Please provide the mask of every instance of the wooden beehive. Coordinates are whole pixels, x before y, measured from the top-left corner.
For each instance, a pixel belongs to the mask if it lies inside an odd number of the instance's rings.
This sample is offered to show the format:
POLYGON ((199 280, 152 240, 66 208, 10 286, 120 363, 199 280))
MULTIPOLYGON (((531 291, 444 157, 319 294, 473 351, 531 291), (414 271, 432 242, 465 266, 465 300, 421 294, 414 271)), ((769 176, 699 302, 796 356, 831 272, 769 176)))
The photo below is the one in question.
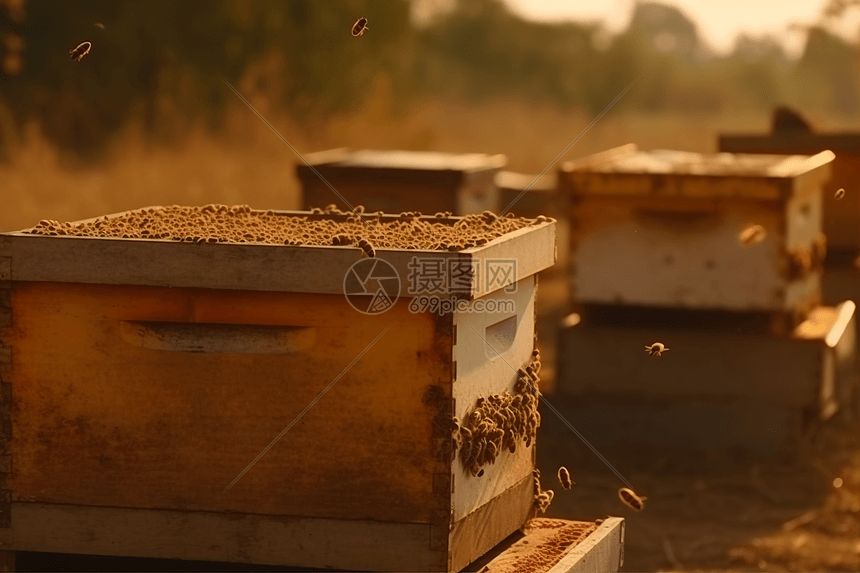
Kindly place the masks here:
MULTIPOLYGON (((381 571, 458 571, 523 525, 533 506, 534 442, 500 454, 479 479, 465 470, 462 457, 452 458, 452 415, 464 420, 479 398, 515 391, 516 369, 529 362, 533 352, 536 273, 555 262, 555 221, 531 223, 478 247, 442 252, 376 247, 375 265, 386 261, 400 278, 399 297, 387 311, 374 315, 359 313, 343 295, 349 271, 363 256, 359 247, 269 244, 251 232, 246 243, 165 240, 72 236, 67 224, 57 237, 23 232, 0 234, 0 424, 3 445, 0 543, 5 550, 135 556, 381 571), (410 263, 415 255, 482 269, 497 261, 516 261, 515 270, 483 282, 473 273, 457 296, 468 308, 440 314, 411 310, 410 263), (511 301, 511 305, 488 309, 488 301, 511 301)), ((344 215, 269 211, 266 217, 306 217, 308 226, 344 215)), ((456 226, 461 219, 421 219, 456 226)), ((393 215, 369 224, 399 221, 393 215)))
POLYGON ((362 205, 369 211, 399 212, 416 211, 427 214, 446 211, 459 215, 499 210, 498 191, 494 182, 495 174, 508 163, 505 155, 465 154, 395 150, 350 150, 343 148, 311 154, 305 158, 317 173, 303 163, 297 163, 297 175, 302 185, 303 195, 302 203, 305 208, 321 208, 332 203, 343 204, 342 200, 318 176, 323 176, 340 195, 353 206, 362 205))
POLYGON ((519 216, 530 217, 536 217, 540 215, 551 217, 559 216, 556 198, 556 184, 554 174, 547 174, 536 180, 536 176, 504 171, 496 173, 495 182, 499 192, 499 211, 507 209, 519 216))
POLYGON ((616 324, 589 324, 587 320, 561 329, 559 336, 559 389, 572 398, 570 411, 581 423, 580 431, 602 434, 603 443, 714 449, 740 446, 766 454, 795 452, 800 439, 840 412, 845 421, 858 420, 858 380, 855 327, 855 303, 847 301, 835 307, 817 307, 804 322, 798 325, 788 336, 778 337, 731 328, 717 328, 706 322, 695 328, 678 324, 671 316, 616 324), (661 340, 669 350, 661 357, 649 356, 642 346, 661 340), (607 424, 606 419, 618 420, 618 424, 607 424))
POLYGON ((538 519, 528 522, 516 539, 508 539, 467 569, 476 573, 509 573, 513 571, 520 573, 615 573, 623 566, 625 526, 624 520, 615 516, 594 523, 578 522, 556 519, 538 519), (578 538, 577 533, 585 534, 585 538, 578 538))
POLYGON ((736 134, 719 136, 719 151, 724 152, 755 154, 795 154, 810 155, 829 150, 836 154, 832 165, 832 175, 826 183, 823 206, 823 228, 828 244, 828 263, 851 263, 860 253, 860 133, 812 133, 797 131, 766 135, 736 134), (839 200, 834 199, 836 191, 840 188, 845 189, 845 196, 839 200))
POLYGON ((572 298, 576 303, 626 305, 669 308, 798 314, 798 321, 821 300, 821 264, 826 250, 821 228, 821 185, 829 176, 833 154, 827 151, 814 156, 709 155, 663 150, 642 153, 633 146, 626 146, 564 165, 559 174, 559 189, 567 202, 571 228, 572 298), (741 241, 742 232, 756 224, 767 231, 763 242, 746 247, 741 241))

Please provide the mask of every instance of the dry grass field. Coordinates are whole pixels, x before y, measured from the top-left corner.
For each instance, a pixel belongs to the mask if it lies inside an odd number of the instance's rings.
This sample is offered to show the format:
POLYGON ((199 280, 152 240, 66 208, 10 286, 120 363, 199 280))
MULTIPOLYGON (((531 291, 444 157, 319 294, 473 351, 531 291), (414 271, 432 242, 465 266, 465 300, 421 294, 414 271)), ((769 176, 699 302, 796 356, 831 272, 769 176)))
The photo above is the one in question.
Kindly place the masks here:
MULTIPOLYGON (((0 214, 0 230, 7 231, 31 226, 42 219, 75 220, 149 205, 225 203, 250 205, 255 208, 290 209, 299 206, 295 166, 299 159, 248 109, 239 103, 230 110, 226 131, 216 135, 199 130, 171 147, 148 145, 133 124, 114 142, 106 159, 97 165, 79 166, 44 140, 37 125, 28 125, 8 164, 0 164, 0 188, 5 202, 0 214)), ((507 154, 510 170, 536 174, 546 167, 593 119, 584 113, 560 111, 552 106, 536 107, 515 101, 502 101, 476 108, 460 103, 428 100, 410 107, 400 118, 392 118, 385 85, 382 81, 361 111, 346 117, 335 117, 315 128, 302 127, 273 111, 264 97, 245 96, 302 154, 336 147, 409 149, 507 154)), ((763 131, 770 127, 767 114, 711 116, 680 115, 646 116, 625 113, 622 99, 561 160, 567 160, 632 142, 644 149, 669 148, 703 152, 716 152, 717 134, 722 131, 763 131)), ((824 118, 811 118, 821 129, 848 129, 824 118)))

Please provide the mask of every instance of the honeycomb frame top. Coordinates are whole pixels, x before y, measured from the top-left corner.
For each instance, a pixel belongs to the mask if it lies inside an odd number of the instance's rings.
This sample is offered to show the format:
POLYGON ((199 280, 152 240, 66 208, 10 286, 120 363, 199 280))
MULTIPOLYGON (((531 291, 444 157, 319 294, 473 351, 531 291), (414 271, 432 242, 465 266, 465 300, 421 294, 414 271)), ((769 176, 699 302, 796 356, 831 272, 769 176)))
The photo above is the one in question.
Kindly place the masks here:
POLYGON ((233 289, 328 294, 343 294, 345 273, 359 260, 370 257, 385 260, 401 278, 401 296, 410 297, 405 280, 416 257, 432 258, 445 264, 480 265, 487 259, 516 260, 517 272, 507 284, 473 280, 470 290, 457 296, 471 301, 552 266, 556 261, 556 220, 543 217, 535 219, 501 217, 485 233, 479 224, 497 219, 490 213, 455 218, 444 212, 431 217, 410 213, 392 215, 364 213, 360 219, 355 213, 312 211, 253 210, 248 207, 211 205, 203 207, 149 207, 68 223, 44 220, 32 228, 0 234, 0 281, 41 281, 233 289), (290 219, 320 234, 315 240, 277 240, 251 233, 237 241, 226 241, 210 235, 166 237, 114 232, 99 236, 79 233, 81 228, 103 228, 113 221, 150 219, 160 210, 191 209, 198 215, 207 212, 215 220, 251 221, 255 218, 290 219), (383 227, 396 230, 418 230, 450 237, 443 241, 409 245, 385 240, 385 233, 373 233, 383 227), (460 242, 451 239, 454 229, 471 225, 470 230, 460 242), (349 229, 344 233, 336 233, 337 228, 349 229))

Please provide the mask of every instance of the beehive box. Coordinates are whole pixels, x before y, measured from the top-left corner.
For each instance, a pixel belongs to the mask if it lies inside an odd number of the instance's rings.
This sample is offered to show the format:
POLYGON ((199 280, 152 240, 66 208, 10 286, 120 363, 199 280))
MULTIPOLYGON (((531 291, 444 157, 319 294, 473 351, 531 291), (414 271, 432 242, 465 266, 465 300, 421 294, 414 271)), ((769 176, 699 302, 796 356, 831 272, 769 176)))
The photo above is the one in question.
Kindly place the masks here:
POLYGON ((371 211, 395 212, 416 211, 424 213, 449 212, 460 215, 480 213, 486 210, 499 212, 499 200, 494 178, 499 169, 508 164, 505 155, 465 154, 395 150, 350 150, 343 148, 308 155, 306 159, 319 175, 303 163, 297 164, 297 176, 302 184, 304 208, 319 208, 332 203, 342 204, 341 200, 318 176, 323 176, 346 201, 353 205, 361 204, 371 211))
POLYGON ((0 426, 3 444, 0 543, 7 550, 170 558, 377 571, 458 571, 521 526, 534 507, 534 436, 537 426, 536 401, 514 371, 533 362, 536 273, 555 262, 555 222, 506 218, 478 238, 492 218, 364 217, 339 213, 278 212, 212 205, 201 208, 155 207, 72 224, 44 221, 32 230, 0 234, 0 426), (439 279, 422 266, 448 268, 448 290, 466 307, 437 313, 424 312, 426 280, 439 279), (481 400, 487 424, 478 429, 469 416, 481 400), (372 241, 375 257, 364 258, 357 237, 372 241), (486 281, 481 277, 494 264, 503 268, 486 281), (473 432, 454 431, 453 416, 473 432), (482 452, 472 447, 483 436, 482 452))
POLYGON ((736 134, 719 136, 719 151, 724 152, 755 154, 796 154, 811 155, 827 150, 834 152, 835 158, 832 164, 832 175, 826 183, 823 206, 823 229, 828 241, 828 264, 835 263, 840 266, 851 263, 860 253, 860 133, 807 133, 801 132, 776 133, 769 135, 736 134), (839 187, 845 189, 845 196, 839 200, 833 200, 839 187))
POLYGON ((803 314, 821 301, 821 264, 826 250, 821 228, 821 185, 828 177, 833 154, 825 151, 815 156, 709 155, 663 150, 641 152, 629 146, 565 165, 559 172, 559 189, 567 201, 571 227, 572 299, 581 304, 609 304, 754 312, 803 314), (767 234, 762 243, 744 247, 740 239, 745 229, 760 224, 767 234))
POLYGON ((520 533, 502 543, 482 558, 469 566, 467 571, 481 573, 616 573, 623 564, 623 554, 625 523, 621 518, 612 517, 596 522, 579 522, 557 519, 538 518, 529 521, 520 533))
POLYGON ((705 321, 694 327, 679 325, 674 315, 658 319, 595 324, 585 320, 562 328, 559 335, 559 389, 572 399, 571 414, 593 433, 600 432, 607 443, 706 448, 742 447, 766 454, 780 454, 795 451, 800 439, 840 412, 847 421, 858 420, 858 380, 854 302, 847 301, 835 307, 818 307, 786 337, 773 337, 766 333, 730 328, 717 328, 705 321), (660 340, 669 350, 661 356, 649 356, 643 347, 660 340), (606 419, 618 420, 618 424, 606 424, 606 419))
POLYGON ((535 181, 536 175, 529 175, 506 171, 501 171, 496 174, 495 183, 499 193, 499 201, 498 210, 502 211, 508 209, 517 215, 527 217, 536 217, 540 215, 555 217, 559 216, 556 195, 556 183, 554 174, 546 174, 535 181))

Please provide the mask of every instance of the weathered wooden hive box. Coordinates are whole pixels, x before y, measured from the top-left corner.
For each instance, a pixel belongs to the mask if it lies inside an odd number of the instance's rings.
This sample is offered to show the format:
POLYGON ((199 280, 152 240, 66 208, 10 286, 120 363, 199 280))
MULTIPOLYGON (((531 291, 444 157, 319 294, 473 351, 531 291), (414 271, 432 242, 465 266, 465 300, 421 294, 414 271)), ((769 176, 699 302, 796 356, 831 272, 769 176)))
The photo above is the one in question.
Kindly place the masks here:
POLYGON ((612 321, 597 321, 593 315, 560 330, 558 387, 573 401, 569 411, 579 422, 578 430, 600 435, 602 445, 699 448, 704 449, 743 448, 763 454, 795 455, 799 441, 839 413, 846 422, 858 420, 858 380, 855 326, 855 303, 846 301, 834 307, 818 306, 792 331, 781 337, 751 328, 750 322, 737 321, 733 324, 714 324, 714 316, 703 316, 691 324, 690 317, 671 312, 649 316, 624 310, 612 321), (649 356, 643 347, 658 341, 670 349, 661 356, 649 356), (608 418, 618 423, 606 424, 608 418))
POLYGON ((540 368, 534 333, 535 274, 555 263, 555 221, 505 218, 486 230, 493 218, 359 217, 334 210, 321 215, 212 205, 204 207, 154 207, 76 223, 45 221, 25 231, 0 234, 0 426, 3 444, 0 543, 5 550, 172 558, 377 571, 458 571, 522 526, 534 505, 534 439, 539 420, 533 388, 540 368), (434 313, 427 295, 447 297, 449 290, 465 307, 434 313))
POLYGON ((664 150, 641 152, 631 145, 564 165, 559 174, 559 190, 567 201, 571 226, 572 298, 577 303, 796 314, 796 322, 821 301, 821 265, 826 249, 821 227, 822 183, 828 179, 833 154, 827 151, 814 156, 710 155, 664 150), (746 246, 740 242, 745 230, 759 224, 766 234, 760 243, 746 246))
POLYGON ((755 134, 728 134, 719 136, 719 151, 724 152, 755 154, 791 154, 812 155, 828 149, 836 155, 832 165, 832 175, 826 183, 823 206, 823 228, 828 244, 828 264, 845 262, 850 264, 860 253, 860 133, 821 133, 787 132, 767 135, 755 134), (843 198, 835 200, 835 194, 840 187, 846 192, 843 198))
MULTIPOLYGON (((308 163, 354 206, 362 205, 369 211, 399 212, 416 211, 423 213, 449 212, 459 215, 478 213, 488 210, 499 212, 498 190, 494 181, 495 174, 508 163, 505 155, 465 154, 395 150, 350 150, 343 148, 311 154, 306 157, 308 163)), ((303 189, 303 207, 308 208, 320 208, 331 203, 342 204, 342 200, 330 189, 309 166, 300 162, 297 166, 297 174, 303 189)))

